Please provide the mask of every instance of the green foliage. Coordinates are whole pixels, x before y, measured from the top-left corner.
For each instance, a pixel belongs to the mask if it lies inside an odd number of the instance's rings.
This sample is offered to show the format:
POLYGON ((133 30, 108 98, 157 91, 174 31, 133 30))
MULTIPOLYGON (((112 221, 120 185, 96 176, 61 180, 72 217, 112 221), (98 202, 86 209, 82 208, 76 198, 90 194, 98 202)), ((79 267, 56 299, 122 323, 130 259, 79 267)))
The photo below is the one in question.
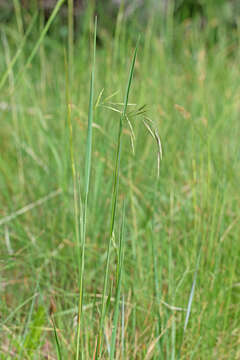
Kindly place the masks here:
POLYGON ((23 345, 24 347, 25 353, 31 358, 34 353, 38 348, 40 343, 41 343, 41 339, 43 332, 43 328, 46 322, 45 309, 43 306, 39 306, 35 312, 33 314, 32 320, 29 325, 27 334, 23 345))
POLYGON ((240 318, 239 303, 239 177, 239 53, 238 28, 229 32, 223 19, 208 3, 208 20, 201 29, 198 16, 191 21, 174 21, 174 8, 169 11, 167 21, 160 24, 158 14, 148 19, 138 46, 138 57, 134 51, 139 31, 138 17, 125 18, 123 8, 119 11, 113 35, 108 33, 99 18, 97 34, 92 6, 84 19, 81 36, 72 39, 72 9, 69 13, 69 36, 64 42, 57 33, 56 10, 48 25, 29 14, 21 34, 21 13, 11 23, 2 25, 2 42, 0 47, 1 115, 2 120, 0 148, 0 193, 1 333, 0 358, 42 359, 46 357, 68 359, 76 358, 175 359, 237 359, 239 355, 238 331, 240 318), (101 38, 101 46, 97 46, 97 35, 101 38))

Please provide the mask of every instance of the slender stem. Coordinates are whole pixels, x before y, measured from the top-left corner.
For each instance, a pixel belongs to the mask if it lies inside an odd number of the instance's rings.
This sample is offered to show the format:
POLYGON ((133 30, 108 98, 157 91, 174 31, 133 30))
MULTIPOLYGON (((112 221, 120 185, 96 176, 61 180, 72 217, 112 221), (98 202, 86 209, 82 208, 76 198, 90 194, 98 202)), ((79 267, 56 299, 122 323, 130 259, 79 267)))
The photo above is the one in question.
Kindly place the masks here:
POLYGON ((80 348, 81 325, 82 317, 83 295, 84 272, 85 264, 85 253, 86 235, 87 213, 88 200, 89 190, 90 177, 91 167, 92 139, 92 133, 93 111, 94 87, 95 69, 96 47, 97 20, 95 17, 94 41, 93 58, 93 62, 91 78, 90 89, 89 107, 88 118, 88 125, 87 140, 86 149, 85 172, 85 195, 83 211, 82 228, 82 239, 81 255, 80 276, 79 293, 78 316, 77 342, 77 347, 76 360, 79 360, 80 348))
POLYGON ((73 0, 68 0, 68 62, 70 79, 72 82, 73 76, 73 69, 74 63, 73 65, 74 59, 74 13, 73 0))
POLYGON ((123 121, 126 116, 129 94, 132 81, 134 67, 137 53, 138 43, 137 43, 131 65, 125 96, 124 101, 124 106, 123 111, 120 118, 119 125, 118 137, 116 157, 114 176, 113 195, 110 226, 109 239, 107 249, 107 254, 106 267, 104 279, 103 291, 101 307, 101 312, 99 332, 98 334, 97 343, 96 359, 98 359, 101 353, 103 327, 105 317, 106 307, 106 303, 105 299, 107 291, 108 278, 109 272, 110 256, 111 244, 114 231, 115 220, 116 214, 116 206, 118 197, 119 181, 120 162, 121 158, 122 135, 123 121))

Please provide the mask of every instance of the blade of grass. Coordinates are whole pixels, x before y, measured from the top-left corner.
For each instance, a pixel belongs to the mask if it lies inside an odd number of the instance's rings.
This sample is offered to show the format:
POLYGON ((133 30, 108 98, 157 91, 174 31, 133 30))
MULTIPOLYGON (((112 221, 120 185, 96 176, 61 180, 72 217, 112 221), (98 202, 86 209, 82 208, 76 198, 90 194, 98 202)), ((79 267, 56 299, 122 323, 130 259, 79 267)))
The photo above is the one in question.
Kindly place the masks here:
POLYGON ((71 116, 71 109, 72 111, 70 99, 69 81, 68 64, 67 65, 66 52, 64 58, 65 58, 66 86, 66 91, 67 113, 67 120, 69 131, 70 154, 71 162, 72 176, 73 180, 74 206, 75 228, 75 233, 78 249, 79 247, 80 242, 79 231, 79 222, 78 218, 79 214, 78 199, 77 176, 75 162, 74 150, 73 145, 73 134, 71 116))
POLYGON ((59 0, 56 4, 46 24, 41 33, 39 38, 34 47, 25 65, 25 68, 28 67, 31 62, 36 54, 40 45, 45 37, 51 25, 60 9, 63 4, 66 0, 59 0))
POLYGON ((41 205, 47 201, 61 194, 62 193, 62 189, 58 189, 51 192, 47 195, 41 198, 36 201, 29 204, 18 210, 7 216, 0 219, 0 227, 4 224, 5 224, 11 221, 21 215, 31 210, 36 207, 40 206, 41 205))
POLYGON ((93 57, 93 61, 91 77, 90 90, 89 106, 88 119, 87 142, 86 147, 85 174, 85 185, 84 189, 85 191, 85 195, 83 213, 82 236, 81 256, 80 275, 79 293, 78 316, 77 340, 76 359, 77 360, 79 359, 80 342, 81 324, 82 311, 83 301, 83 287, 84 279, 85 257, 86 231, 87 216, 87 212, 89 189, 91 166, 92 142, 92 131, 94 99, 94 84, 95 72, 96 50, 96 45, 97 23, 97 17, 95 17, 94 38, 93 57))
MULTIPOLYGON (((37 296, 33 297, 30 308, 26 323, 23 334, 22 339, 22 344, 24 344, 27 334, 29 325, 31 321, 34 308, 37 297, 35 297, 37 296)), ((35 294, 39 293, 39 279, 38 277, 36 287, 34 292, 35 294)))
MULTIPOLYGON (((156 298, 157 308, 157 314, 156 333, 156 338, 158 338, 160 336, 161 332, 161 318, 160 313, 161 297, 160 295, 161 293, 158 275, 158 270, 157 253, 154 240, 153 233, 151 230, 152 249, 153 257, 154 282, 154 297, 156 298)), ((159 353, 161 353, 161 349, 160 338, 157 343, 158 347, 159 353)))
MULTIPOLYGON (((22 353, 24 349, 24 347, 28 333, 30 324, 32 319, 33 312, 35 305, 35 301, 36 303, 37 296, 34 296, 31 303, 29 311, 27 318, 26 324, 25 324, 23 333, 22 338, 21 345, 21 349, 19 354, 19 358, 21 359, 22 353)), ((35 290, 34 292, 35 294, 39 293, 39 277, 38 277, 35 290)))
POLYGON ((6 70, 2 76, 0 83, 0 91, 5 84, 5 83, 8 78, 9 75, 14 66, 22 52, 25 45, 26 41, 28 37, 31 33, 34 25, 37 19, 38 12, 35 12, 35 13, 22 40, 19 45, 15 55, 14 56, 8 65, 6 70))
MULTIPOLYGON (((153 211, 152 220, 150 226, 150 236, 152 244, 153 267, 154 283, 154 288, 153 293, 155 300, 156 298, 157 312, 157 316, 156 331, 155 329, 156 335, 156 339, 158 339, 156 344, 159 352, 158 356, 162 356, 161 342, 161 338, 162 326, 160 313, 161 299, 161 293, 162 291, 158 273, 159 273, 158 257, 157 256, 158 252, 155 245, 154 231, 155 221, 155 214, 157 213, 156 208, 156 202, 157 196, 154 195, 153 200, 153 211)), ((157 194, 157 189, 159 188, 160 180, 159 182, 159 177, 158 175, 156 183, 155 181, 155 187, 154 194, 157 194)))
POLYGON ((13 0, 15 13, 16 17, 18 30, 22 37, 23 37, 24 32, 23 27, 23 23, 22 19, 21 8, 20 1, 18 0, 13 0))
POLYGON ((119 314, 120 302, 120 294, 122 278, 122 274, 124 255, 124 237, 125 217, 125 205, 123 206, 122 221, 120 239, 119 249, 118 260, 118 267, 117 276, 118 274, 117 282, 117 286, 115 300, 115 305, 113 321, 113 325, 111 342, 110 351, 110 360, 113 360, 115 355, 116 342, 117 328, 119 314))
MULTIPOLYGON (((79 218, 80 212, 79 203, 80 195, 80 191, 78 186, 81 182, 78 182, 76 169, 74 152, 73 143, 73 134, 71 116, 71 104, 70 100, 69 79, 69 67, 67 63, 66 52, 64 53, 65 61, 66 83, 66 91, 67 113, 67 120, 69 131, 69 138, 70 154, 72 174, 73 184, 73 188, 74 210, 74 215, 75 235, 76 243, 78 251, 78 258, 79 264, 78 266, 80 270, 80 231, 79 233, 80 223, 79 218)), ((77 333, 79 338, 78 334, 79 328, 79 313, 78 316, 77 333)), ((78 348, 77 354, 80 352, 78 348)), ((79 343, 78 346, 79 347, 79 343)))
POLYGON ((39 294, 37 293, 35 293, 35 294, 23 301, 19 306, 15 307, 13 311, 1 322, 1 326, 2 326, 8 322, 11 318, 13 318, 14 315, 18 313, 18 311, 31 301, 33 301, 31 300, 39 294))
POLYGON ((197 259, 196 268, 194 274, 193 282, 192 285, 189 297, 186 315, 185 319, 183 332, 179 349, 178 354, 178 359, 182 358, 181 357, 181 352, 184 339, 184 336, 186 332, 188 323, 189 321, 192 305, 194 295, 195 291, 196 284, 199 267, 201 255, 201 248, 199 248, 199 254, 197 259))
POLYGON ((186 316, 184 326, 184 334, 186 331, 189 320, 194 295, 196 283, 198 270, 200 261, 200 257, 201 253, 200 252, 197 260, 196 269, 194 275, 194 277, 192 285, 190 294, 188 303, 186 316))
MULTIPOLYGON (((16 98, 14 92, 15 82, 14 73, 10 66, 11 62, 10 49, 5 32, 2 31, 2 41, 5 51, 5 55, 7 68, 10 68, 9 74, 9 85, 11 94, 10 99, 12 111, 12 115, 13 125, 18 138, 20 136, 19 117, 16 102, 16 98)), ((16 140, 17 165, 18 169, 19 182, 22 186, 24 183, 24 177, 23 160, 22 151, 21 147, 16 140)))
POLYGON ((73 76, 73 68, 74 50, 74 17, 73 0, 68 0, 68 62, 69 68, 70 80, 72 80, 73 76))
POLYGON ((19 80, 23 75, 24 73, 24 70, 28 67, 35 56, 38 50, 48 31, 51 25, 59 11, 61 7, 66 0, 58 0, 45 26, 40 34, 40 35, 35 45, 26 62, 23 68, 19 73, 17 77, 18 82, 19 80))
POLYGON ((58 360, 62 360, 62 356, 60 344, 59 339, 57 333, 55 322, 53 316, 51 318, 53 326, 54 332, 54 336, 56 344, 57 352, 57 358, 58 360))
POLYGON ((112 202, 111 217, 109 239, 107 249, 107 253, 106 268, 104 278, 103 292, 101 308, 100 321, 99 331, 98 335, 97 344, 96 359, 98 359, 101 353, 102 339, 103 325, 105 317, 105 309, 106 305, 105 300, 107 289, 108 280, 109 272, 110 256, 111 244, 114 231, 115 220, 116 212, 116 208, 118 196, 119 181, 119 177, 121 154, 122 134, 123 122, 126 116, 129 94, 132 81, 137 52, 139 40, 138 41, 134 53, 131 65, 125 94, 123 111, 120 118, 119 125, 118 138, 116 155, 116 159, 114 173, 114 180, 112 202))
POLYGON ((121 356, 123 360, 124 360, 125 356, 125 309, 124 294, 122 297, 122 302, 121 319, 121 356))

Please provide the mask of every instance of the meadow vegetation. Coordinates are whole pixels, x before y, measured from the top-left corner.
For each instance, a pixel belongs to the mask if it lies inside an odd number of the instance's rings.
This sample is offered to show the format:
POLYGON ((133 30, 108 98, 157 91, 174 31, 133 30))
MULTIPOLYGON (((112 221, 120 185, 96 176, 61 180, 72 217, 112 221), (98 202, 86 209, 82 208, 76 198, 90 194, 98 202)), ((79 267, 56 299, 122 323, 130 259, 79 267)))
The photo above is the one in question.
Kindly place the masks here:
POLYGON ((142 26, 136 17, 124 18, 121 6, 113 31, 107 31, 99 14, 97 24, 92 6, 86 11, 73 41, 73 16, 70 5, 67 24, 63 26, 57 8, 46 24, 41 13, 18 13, 7 23, 1 23, 0 68, 1 116, 0 167, 0 244, 1 288, 0 321, 1 326, 0 359, 240 359, 240 353, 239 213, 240 129, 239 114, 240 108, 239 27, 229 28, 221 24, 221 14, 212 15, 204 25, 199 18, 176 21, 170 12, 164 20, 153 13, 142 26))

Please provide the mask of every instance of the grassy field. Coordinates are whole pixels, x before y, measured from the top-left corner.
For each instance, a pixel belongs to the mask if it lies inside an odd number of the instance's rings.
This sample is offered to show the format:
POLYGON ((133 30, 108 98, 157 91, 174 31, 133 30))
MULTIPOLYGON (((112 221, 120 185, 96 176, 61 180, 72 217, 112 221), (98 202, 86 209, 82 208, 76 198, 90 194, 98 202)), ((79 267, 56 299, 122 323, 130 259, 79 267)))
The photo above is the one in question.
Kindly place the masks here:
POLYGON ((240 106, 239 29, 230 32, 214 17, 202 29, 199 21, 186 21, 181 24, 174 23, 170 13, 164 26, 159 23, 158 16, 149 18, 142 31, 134 19, 124 20, 119 12, 113 35, 107 31, 98 17, 96 52, 94 44, 94 15, 87 13, 74 44, 72 34, 72 15, 70 10, 67 28, 63 27, 57 13, 45 25, 41 16, 25 16, 25 32, 22 26, 22 18, 17 11, 17 19, 1 25, 0 68, 1 114, 0 167, 0 248, 1 284, 0 321, 1 327, 0 358, 5 359, 240 359, 240 348, 239 219, 240 124, 239 119, 240 106))

